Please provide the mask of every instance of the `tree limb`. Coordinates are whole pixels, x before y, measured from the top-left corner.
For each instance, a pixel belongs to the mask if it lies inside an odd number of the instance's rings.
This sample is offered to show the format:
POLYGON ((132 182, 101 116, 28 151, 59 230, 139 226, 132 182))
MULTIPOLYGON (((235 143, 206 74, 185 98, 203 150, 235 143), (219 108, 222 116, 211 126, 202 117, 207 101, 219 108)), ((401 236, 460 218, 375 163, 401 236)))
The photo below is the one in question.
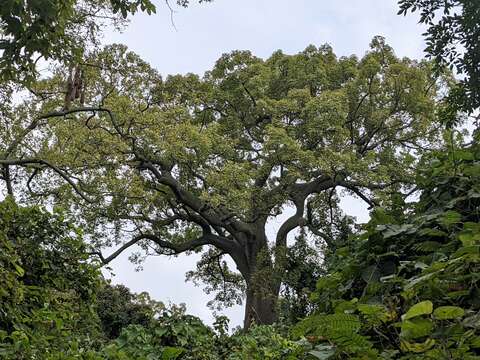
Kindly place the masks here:
POLYGON ((193 240, 178 244, 163 240, 155 234, 148 233, 144 233, 136 236, 116 250, 111 255, 104 257, 100 251, 90 253, 99 257, 103 264, 107 264, 119 256, 124 251, 142 240, 150 240, 164 249, 172 250, 172 255, 177 255, 187 251, 193 250, 204 245, 208 245, 219 246, 219 240, 217 235, 205 233, 201 236, 193 240))
POLYGON ((0 159, 0 165, 7 166, 15 165, 22 166, 30 165, 34 164, 41 165, 45 166, 51 169, 55 172, 67 182, 82 199, 89 203, 93 203, 93 201, 81 191, 77 185, 68 175, 68 174, 56 166, 47 161, 42 159, 32 158, 26 158, 24 159, 0 159))
POLYGON ((210 206, 190 192, 185 190, 177 180, 172 176, 170 172, 165 170, 160 163, 160 167, 164 169, 161 171, 154 166, 150 161, 143 160, 138 168, 142 169, 149 170, 155 177, 158 182, 169 187, 172 191, 179 202, 185 205, 203 217, 210 225, 223 227, 227 229, 232 233, 241 232, 252 234, 252 230, 249 225, 233 218, 233 214, 226 214, 225 211, 219 211, 219 209, 215 209, 210 206))

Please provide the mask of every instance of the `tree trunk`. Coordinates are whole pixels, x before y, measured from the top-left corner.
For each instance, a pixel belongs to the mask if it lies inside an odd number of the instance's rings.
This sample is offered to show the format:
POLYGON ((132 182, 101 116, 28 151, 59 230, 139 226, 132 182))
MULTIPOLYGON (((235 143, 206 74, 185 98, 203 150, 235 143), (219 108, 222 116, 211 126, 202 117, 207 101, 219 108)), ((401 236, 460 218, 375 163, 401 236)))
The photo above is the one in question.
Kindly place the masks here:
POLYGON ((244 325, 244 330, 247 330, 252 324, 265 325, 273 324, 277 319, 277 308, 278 292, 273 289, 269 291, 254 291, 251 287, 247 288, 245 308, 244 325))
POLYGON ((282 268, 274 265, 272 253, 269 249, 267 239, 265 232, 265 223, 260 221, 257 225, 256 234, 250 238, 245 239, 246 246, 242 249, 242 256, 232 256, 245 280, 247 286, 244 319, 244 330, 247 330, 252 324, 263 325, 274 324, 277 320, 277 305, 282 277, 282 268))

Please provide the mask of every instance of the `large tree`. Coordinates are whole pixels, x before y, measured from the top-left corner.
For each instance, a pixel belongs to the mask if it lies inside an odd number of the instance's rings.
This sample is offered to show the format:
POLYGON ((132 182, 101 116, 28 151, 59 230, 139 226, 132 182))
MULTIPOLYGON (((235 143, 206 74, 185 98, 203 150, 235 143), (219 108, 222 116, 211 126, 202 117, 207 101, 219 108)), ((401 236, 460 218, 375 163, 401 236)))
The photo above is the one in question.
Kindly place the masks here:
POLYGON ((2 136, 4 179, 11 193, 23 184, 35 195, 48 195, 55 204, 69 207, 77 220, 89 234, 102 260, 107 263, 132 246, 137 244, 148 253, 172 255, 205 250, 199 271, 214 283, 213 288, 234 296, 236 285, 244 286, 246 296, 245 325, 275 322, 276 304, 287 264, 289 237, 299 227, 309 228, 328 242, 335 238, 329 228, 320 228, 336 211, 338 191, 347 191, 372 206, 389 200, 390 191, 407 190, 412 182, 416 155, 429 148, 436 135, 434 121, 439 85, 429 63, 397 58, 382 38, 374 38, 370 51, 361 59, 354 56, 337 58, 329 46, 311 47, 296 55, 286 55, 278 51, 265 61, 245 51, 236 51, 221 57, 213 68, 201 78, 197 75, 171 76, 163 80, 155 70, 122 46, 111 46, 93 56, 84 70, 87 81, 84 106, 73 104, 65 110, 63 97, 55 92, 66 79, 66 71, 59 70, 53 78, 36 85, 35 95, 5 114, 2 136), (274 238, 268 238, 266 229, 271 222, 283 219, 274 238), (233 259, 239 274, 232 273, 222 261, 226 255, 233 259), (101 254, 100 248, 116 244, 120 247, 108 256, 101 254), (208 271, 205 266, 216 264, 208 271))
MULTIPOLYGON (((108 25, 117 28, 121 28, 125 25, 128 15, 141 11, 151 14, 155 12, 156 8, 152 1, 148 0, 12 0, 4 0, 0 9, 0 81, 7 81, 13 80, 28 84, 37 76, 37 65, 40 60, 49 62, 56 61, 68 64, 75 64, 84 61, 84 57, 92 48, 99 44, 103 28, 108 25)), ((188 7, 190 0, 171 0, 179 6, 188 7)), ((166 7, 174 14, 169 0, 165 0, 166 7)), ((201 3, 208 2, 212 0, 197 0, 201 3)))

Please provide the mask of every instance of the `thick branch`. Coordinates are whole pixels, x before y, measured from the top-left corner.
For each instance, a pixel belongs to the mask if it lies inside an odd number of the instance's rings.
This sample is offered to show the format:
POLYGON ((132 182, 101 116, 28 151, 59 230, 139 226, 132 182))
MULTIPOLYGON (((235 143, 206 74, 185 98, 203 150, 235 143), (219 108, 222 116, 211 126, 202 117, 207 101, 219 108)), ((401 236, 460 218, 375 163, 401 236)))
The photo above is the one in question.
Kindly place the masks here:
POLYGON ((0 160, 0 165, 7 166, 17 165, 20 166, 35 165, 33 164, 41 165, 45 166, 51 169, 55 172, 67 182, 82 199, 92 204, 93 200, 89 199, 79 188, 75 183, 68 175, 68 174, 56 166, 47 161, 42 159, 32 158, 26 158, 24 159, 8 159, 0 160))
POLYGON ((281 226, 277 233, 276 240, 276 247, 285 246, 287 241, 287 237, 290 232, 296 228, 301 225, 303 219, 305 204, 305 196, 300 196, 293 200, 296 208, 295 214, 288 218, 281 226))
POLYGON ((173 177, 169 171, 159 171, 151 162, 143 161, 140 166, 141 169, 149 170, 155 177, 158 182, 169 187, 172 191, 179 202, 187 206, 200 215, 212 226, 217 226, 225 228, 233 234, 237 232, 252 233, 251 227, 244 223, 233 218, 233 214, 226 213, 213 208, 190 192, 185 190, 177 180, 173 177))
MULTIPOLYGON (((187 251, 195 250, 197 248, 204 245, 212 245, 229 254, 237 260, 232 252, 232 242, 228 241, 228 239, 222 239, 220 236, 209 233, 205 233, 201 236, 193 240, 182 243, 176 244, 162 239, 157 235, 150 233, 144 233, 136 236, 126 243, 124 244, 110 255, 105 257, 99 252, 93 252, 92 254, 98 255, 103 264, 107 264, 119 256, 124 251, 134 245, 143 240, 150 240, 162 248, 173 251, 171 255, 177 255, 187 251)), ((236 262, 240 269, 243 265, 236 262)))
POLYGON ((377 201, 373 199, 369 199, 366 195, 363 194, 359 188, 347 182, 343 181, 342 180, 339 184, 339 185, 348 189, 355 193, 358 196, 367 203, 370 207, 371 208, 375 207, 379 205, 377 201))
POLYGON ((157 236, 153 234, 141 234, 136 236, 129 241, 123 245, 110 255, 107 257, 105 257, 99 252, 92 253, 99 256, 103 264, 108 264, 120 255, 124 251, 142 240, 148 240, 152 241, 164 249, 168 249, 173 251, 172 255, 176 255, 191 250, 198 248, 199 246, 211 244, 212 240, 208 234, 187 242, 179 244, 175 244, 161 239, 157 236))

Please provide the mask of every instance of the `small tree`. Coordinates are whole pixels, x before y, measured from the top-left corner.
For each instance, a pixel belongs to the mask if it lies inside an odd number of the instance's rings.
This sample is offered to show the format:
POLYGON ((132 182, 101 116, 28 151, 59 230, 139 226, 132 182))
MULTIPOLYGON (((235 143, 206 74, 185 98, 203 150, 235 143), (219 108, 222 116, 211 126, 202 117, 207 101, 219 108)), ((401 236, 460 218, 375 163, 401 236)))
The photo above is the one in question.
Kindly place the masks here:
MULTIPOLYGON (((360 60, 354 56, 337 58, 329 46, 311 47, 291 57, 278 51, 265 61, 245 51, 236 51, 221 57, 213 69, 200 78, 196 75, 170 76, 164 80, 144 62, 121 46, 111 46, 95 55, 89 62, 96 65, 85 68, 87 105, 60 111, 64 101, 58 96, 48 96, 40 103, 32 99, 27 118, 39 119, 43 131, 28 131, 28 121, 17 112, 10 124, 23 124, 10 141, 16 145, 0 163, 14 169, 17 179, 23 178, 33 192, 53 195, 52 201, 67 204, 98 247, 122 244, 109 256, 98 255, 107 263, 132 246, 139 245, 148 254, 176 255, 208 248, 204 264, 218 264, 203 274, 231 283, 229 296, 236 296, 236 284, 246 292, 245 327, 254 322, 266 324, 276 321, 277 300, 286 266, 289 234, 300 227, 309 228, 329 241, 328 231, 322 231, 322 224, 328 225, 338 204, 333 200, 339 190, 351 193, 371 205, 389 200, 388 191, 408 188, 415 165, 415 155, 428 148, 435 135, 434 121, 438 86, 429 63, 397 58, 382 38, 374 38, 370 51, 360 60), (268 223, 288 213, 273 239, 266 236, 268 223), (241 276, 226 273, 227 268, 220 260, 225 256, 231 256, 241 276), (65 180, 72 186, 63 186, 65 180)), ((38 85, 38 91, 54 90, 66 75, 60 71, 53 79, 38 85)))

